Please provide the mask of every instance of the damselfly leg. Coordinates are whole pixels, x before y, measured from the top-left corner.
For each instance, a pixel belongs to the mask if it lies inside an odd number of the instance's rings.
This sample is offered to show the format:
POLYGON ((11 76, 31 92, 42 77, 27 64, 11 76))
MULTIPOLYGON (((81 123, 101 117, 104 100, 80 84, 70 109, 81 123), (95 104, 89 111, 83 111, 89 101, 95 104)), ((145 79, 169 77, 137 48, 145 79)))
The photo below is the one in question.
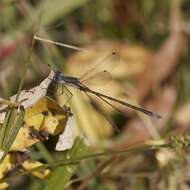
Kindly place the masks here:
MULTIPOLYGON (((69 103, 69 102, 73 96, 72 92, 65 86, 65 88, 68 92, 70 95, 66 101, 65 104, 69 103)), ((62 90, 64 88, 63 84, 62 86, 62 90)))
MULTIPOLYGON (((95 110, 103 116, 110 124, 115 130, 115 132, 116 130, 119 134, 120 130, 112 120, 113 119, 109 118, 109 116, 97 105, 92 97, 87 93, 85 94, 87 95, 89 99, 91 104, 95 110)), ((117 108, 113 107, 114 106, 105 100, 103 99, 101 100, 105 101, 105 103, 109 104, 109 105, 118 111, 119 111, 117 108)))
POLYGON ((63 95, 65 95, 66 99, 67 98, 64 103, 65 104, 67 104, 71 99, 73 95, 71 91, 68 89, 66 85, 60 84, 56 82, 52 79, 51 79, 52 81, 49 86, 47 90, 47 95, 55 99, 60 96, 63 95))

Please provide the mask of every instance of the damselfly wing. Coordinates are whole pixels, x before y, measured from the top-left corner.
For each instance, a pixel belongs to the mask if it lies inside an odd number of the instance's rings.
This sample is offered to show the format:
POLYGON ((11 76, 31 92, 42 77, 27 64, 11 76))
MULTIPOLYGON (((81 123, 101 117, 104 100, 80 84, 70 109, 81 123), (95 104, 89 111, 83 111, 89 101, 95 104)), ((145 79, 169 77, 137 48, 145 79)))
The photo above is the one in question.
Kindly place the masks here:
MULTIPOLYGON (((102 58, 100 58, 91 64, 90 68, 86 69, 80 77, 78 77, 78 81, 83 84, 89 86, 104 86, 105 84, 109 84, 112 80, 113 82, 113 78, 110 72, 114 70, 117 66, 118 64, 119 56, 116 52, 112 52, 112 53, 107 54, 102 58)), ((64 94, 67 98, 65 99, 67 99, 65 103, 68 103, 72 96, 72 94, 67 87, 63 85, 60 89, 59 86, 56 90, 55 85, 53 85, 54 89, 54 90, 51 91, 56 91, 56 95, 60 95, 64 93, 64 94)), ((72 81, 73 82, 76 83, 75 77, 70 77, 69 79, 65 78, 64 79, 66 83, 69 82, 71 86, 72 81), (74 78, 73 80, 71 79, 74 78)), ((62 80, 60 77, 60 71, 57 71, 55 76, 55 80, 53 81, 58 81, 62 80)))
POLYGON ((71 68, 71 73, 78 77, 81 83, 82 83, 90 87, 91 86, 102 86, 109 83, 111 81, 113 81, 113 78, 111 74, 112 72, 119 64, 118 65, 119 55, 115 52, 111 52, 113 53, 109 53, 98 59, 96 59, 96 61, 92 63, 81 63, 81 66, 79 63, 75 64, 75 62, 72 62, 69 66, 70 70, 71 68), (82 75, 80 74, 83 73, 82 75))

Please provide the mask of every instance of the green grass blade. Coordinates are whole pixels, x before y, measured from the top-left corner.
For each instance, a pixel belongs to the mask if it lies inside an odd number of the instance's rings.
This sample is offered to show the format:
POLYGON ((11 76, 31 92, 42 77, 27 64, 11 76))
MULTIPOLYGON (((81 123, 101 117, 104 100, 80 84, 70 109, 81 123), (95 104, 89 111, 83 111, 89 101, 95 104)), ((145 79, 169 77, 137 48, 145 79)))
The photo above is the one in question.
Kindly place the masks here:
POLYGON ((15 108, 13 108, 7 112, 4 123, 2 129, 0 133, 0 141, 1 145, 0 148, 4 153, 5 154, 1 157, 0 161, 2 161, 7 153, 11 147, 19 131, 19 130, 23 125, 24 116, 25 112, 24 108, 22 108, 21 107, 20 112, 18 116, 17 109, 15 108))
POLYGON ((5 141, 5 135, 8 123, 10 118, 11 112, 10 111, 12 110, 8 110, 6 113, 5 118, 3 124, 1 128, 0 135, 0 149, 3 149, 4 139, 5 141))
POLYGON ((37 148, 43 157, 46 161, 48 163, 53 163, 55 161, 53 156, 48 150, 43 143, 44 142, 38 142, 36 145, 37 148))
POLYGON ((17 119, 14 127, 13 127, 11 132, 9 136, 7 137, 9 137, 5 146, 5 151, 8 151, 11 147, 20 129, 23 125, 24 117, 25 113, 25 109, 22 107, 21 106, 19 113, 19 115, 17 115, 17 119))
POLYGON ((37 32, 38 28, 39 27, 35 28, 34 34, 31 42, 31 47, 30 47, 27 60, 25 64, 23 73, 22 77, 17 93, 16 97, 15 102, 18 103, 19 98, 24 82, 26 76, 27 70, 31 61, 32 52, 34 47, 35 41, 34 37, 36 32, 37 32))
POLYGON ((2 150, 6 150, 4 149, 7 142, 7 137, 9 136, 11 129, 12 131, 12 126, 14 126, 16 121, 16 116, 17 112, 16 108, 11 108, 13 109, 8 110, 6 114, 5 119, 3 124, 2 129, 0 132, 0 149, 2 150))
MULTIPOLYGON (((53 171, 48 182, 47 183, 45 190, 53 190, 51 189, 58 190, 62 190, 65 188, 69 181, 76 169, 78 165, 70 165, 66 166, 60 166, 53 171)), ((75 142, 72 149, 70 151, 66 152, 67 156, 65 155, 66 158, 69 155, 69 158, 70 156, 69 160, 76 160, 77 158, 82 156, 85 155, 88 149, 86 145, 83 140, 84 139, 78 138, 75 141, 75 142)), ((66 161, 68 159, 65 159, 65 160, 66 161)))
MULTIPOLYGON (((0 149, 6 153, 8 152, 17 135, 20 128, 23 124, 23 122, 25 111, 23 107, 20 107, 20 112, 18 117, 17 113, 18 115, 18 108, 14 107, 16 108, 10 108, 10 110, 8 110, 3 124, 2 129, 0 132, 0 149)), ((19 98, 25 78, 28 67, 31 61, 32 52, 33 50, 35 41, 33 37, 32 39, 31 46, 29 50, 28 57, 28 58, 25 64, 22 79, 19 86, 15 100, 16 105, 17 104, 19 100, 19 98)), ((37 31, 38 28, 36 28, 34 32, 34 36, 37 31)), ((5 155, 5 153, 1 159, 1 161, 2 161, 5 155)))

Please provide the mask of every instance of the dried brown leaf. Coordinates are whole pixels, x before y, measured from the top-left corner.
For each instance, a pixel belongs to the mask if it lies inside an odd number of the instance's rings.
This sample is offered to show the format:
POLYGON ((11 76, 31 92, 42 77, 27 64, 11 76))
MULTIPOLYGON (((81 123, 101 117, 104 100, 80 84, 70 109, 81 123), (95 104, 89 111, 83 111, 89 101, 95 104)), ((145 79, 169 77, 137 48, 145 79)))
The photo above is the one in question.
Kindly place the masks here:
MULTIPOLYGON (((153 121, 151 127, 155 128, 154 129, 154 130, 159 131, 163 129, 164 125, 169 117, 171 113, 171 111, 174 105, 176 97, 176 93, 175 89, 171 86, 166 86, 155 98, 147 102, 146 107, 150 109, 157 110, 163 117, 162 119, 153 121)), ((151 129, 146 126, 150 124, 146 122, 147 121, 139 118, 135 118, 130 121, 130 122, 126 124, 126 129, 123 133, 123 138, 124 136, 123 142, 116 146, 123 147, 129 146, 131 145, 135 145, 143 142, 147 139, 151 137, 152 133, 153 132, 149 130, 151 129)))
POLYGON ((178 109, 175 115, 174 120, 174 121, 178 127, 179 126, 181 128, 189 128, 190 124, 190 103, 187 103, 183 105, 179 108, 178 109))
POLYGON ((139 101, 145 98, 152 89, 159 84, 165 79, 166 79, 173 70, 176 65, 182 49, 183 41, 183 37, 181 33, 180 32, 177 32, 173 33, 169 36, 161 47, 155 54, 152 60, 152 64, 148 65, 147 67, 141 75, 136 79, 136 83, 135 87, 134 94, 137 98, 139 101))

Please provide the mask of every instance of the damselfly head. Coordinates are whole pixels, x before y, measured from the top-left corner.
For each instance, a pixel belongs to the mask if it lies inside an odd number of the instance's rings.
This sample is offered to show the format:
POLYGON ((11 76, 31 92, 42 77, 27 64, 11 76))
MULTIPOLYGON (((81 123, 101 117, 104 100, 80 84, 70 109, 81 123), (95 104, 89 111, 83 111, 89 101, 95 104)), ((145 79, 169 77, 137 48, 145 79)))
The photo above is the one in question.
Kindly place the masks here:
POLYGON ((54 76, 53 79, 55 82, 60 82, 62 80, 62 76, 63 76, 61 72, 60 71, 56 71, 54 76))

